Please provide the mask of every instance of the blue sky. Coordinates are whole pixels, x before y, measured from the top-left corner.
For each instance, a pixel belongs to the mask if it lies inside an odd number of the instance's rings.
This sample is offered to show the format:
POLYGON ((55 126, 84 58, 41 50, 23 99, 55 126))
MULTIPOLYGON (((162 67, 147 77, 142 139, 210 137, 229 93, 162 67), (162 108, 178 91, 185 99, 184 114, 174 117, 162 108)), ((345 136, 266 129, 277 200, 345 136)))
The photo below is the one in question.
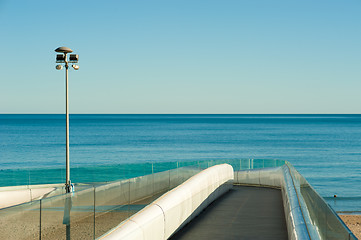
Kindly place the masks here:
POLYGON ((0 41, 2 48, 0 62, 0 113, 65 113, 65 96, 64 71, 55 70, 55 48, 66 45, 79 55, 80 71, 69 71, 69 85, 70 113, 298 113, 361 113, 361 0, 306 0, 302 1, 280 0, 214 0, 118 1, 32 1, 0 0, 0 41))

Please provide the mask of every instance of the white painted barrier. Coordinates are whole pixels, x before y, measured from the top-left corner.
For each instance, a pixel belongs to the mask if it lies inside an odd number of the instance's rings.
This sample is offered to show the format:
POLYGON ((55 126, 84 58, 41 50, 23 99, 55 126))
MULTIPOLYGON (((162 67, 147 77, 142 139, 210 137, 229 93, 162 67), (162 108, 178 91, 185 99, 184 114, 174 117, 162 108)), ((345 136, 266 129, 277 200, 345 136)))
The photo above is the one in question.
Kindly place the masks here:
POLYGON ((182 184, 162 196, 142 210, 98 239, 104 239, 111 240, 116 239, 129 240, 134 239, 138 240, 142 239, 146 240, 167 239, 179 229, 202 211, 205 207, 232 187, 234 176, 233 167, 227 164, 221 164, 209 168, 195 175, 182 184))
POLYGON ((235 172, 235 183, 241 184, 252 185, 264 186, 277 187, 281 188, 282 184, 283 181, 284 183, 283 174, 283 170, 280 166, 275 168, 270 168, 256 169, 239 171, 235 172))
POLYGON ((20 188, 15 190, 11 190, 8 186, 7 191, 0 191, 0 209, 32 201, 43 198, 43 197, 48 195, 58 190, 55 186, 43 186, 45 185, 38 186, 34 185, 36 186, 31 186, 34 188, 20 188))

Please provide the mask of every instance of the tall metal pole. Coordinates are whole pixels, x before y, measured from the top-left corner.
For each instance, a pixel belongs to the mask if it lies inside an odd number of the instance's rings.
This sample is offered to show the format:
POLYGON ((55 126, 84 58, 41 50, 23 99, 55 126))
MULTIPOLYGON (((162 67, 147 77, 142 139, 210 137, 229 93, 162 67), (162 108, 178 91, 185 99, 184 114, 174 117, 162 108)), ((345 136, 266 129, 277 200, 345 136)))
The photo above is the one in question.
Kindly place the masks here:
MULTIPOLYGON (((64 47, 60 47, 56 49, 55 48, 55 52, 62 53, 63 55, 58 54, 56 60, 60 63, 65 63, 66 73, 65 73, 66 103, 66 178, 65 185, 66 193, 73 192, 72 185, 70 179, 70 174, 69 151, 69 119, 68 88, 68 75, 69 63, 67 60, 67 53, 71 53, 73 52, 70 48, 64 47)), ((72 194, 68 194, 65 200, 64 211, 63 222, 66 226, 66 240, 70 240, 71 236, 71 226, 70 226, 72 202, 72 194)), ((78 60, 78 55, 70 55, 70 62, 76 63, 78 60)), ((62 69, 62 65, 57 65, 56 67, 57 71, 62 69)), ((73 65, 74 70, 79 70, 79 66, 73 65)))
MULTIPOLYGON (((58 63, 65 63, 66 73, 65 77, 66 85, 66 117, 66 178, 65 185, 66 193, 72 192, 73 191, 71 182, 70 177, 70 173, 69 152, 69 119, 68 88, 68 77, 69 61, 73 63, 77 63, 78 61, 78 55, 74 54, 70 55, 70 59, 68 62, 67 57, 67 53, 71 53, 73 52, 70 48, 64 47, 60 47, 56 49, 55 48, 55 52, 62 53, 63 55, 58 54, 56 59, 58 63)), ((57 65, 55 69, 60 70, 62 69, 62 65, 57 65)), ((74 70, 78 70, 80 66, 74 65, 73 66, 74 70)))
POLYGON ((67 193, 71 192, 70 171, 69 154, 69 119, 68 100, 68 69, 69 67, 67 59, 67 55, 68 54, 64 53, 65 57, 66 79, 66 181, 65 185, 66 191, 67 193))

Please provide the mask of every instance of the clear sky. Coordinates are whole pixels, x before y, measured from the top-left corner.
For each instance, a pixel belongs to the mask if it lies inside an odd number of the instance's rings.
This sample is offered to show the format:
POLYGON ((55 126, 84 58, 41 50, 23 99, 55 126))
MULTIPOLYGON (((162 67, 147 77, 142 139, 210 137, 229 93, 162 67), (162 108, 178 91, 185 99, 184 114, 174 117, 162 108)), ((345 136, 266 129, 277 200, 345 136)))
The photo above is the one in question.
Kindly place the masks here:
POLYGON ((60 46, 67 46, 80 56, 79 71, 69 70, 70 113, 298 113, 361 113, 361 0, 216 0, 158 0, 76 1, 54 1, 0 0, 0 41, 2 48, 0 60, 0 113, 65 113, 65 71, 56 71, 54 49, 60 46))

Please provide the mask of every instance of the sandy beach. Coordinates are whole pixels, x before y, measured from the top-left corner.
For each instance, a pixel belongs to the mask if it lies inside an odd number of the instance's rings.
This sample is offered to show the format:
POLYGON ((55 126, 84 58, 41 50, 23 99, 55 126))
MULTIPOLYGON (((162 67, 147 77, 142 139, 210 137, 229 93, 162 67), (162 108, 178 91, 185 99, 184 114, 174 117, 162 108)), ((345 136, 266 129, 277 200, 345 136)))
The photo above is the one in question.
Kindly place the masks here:
MULTIPOLYGON (((21 208, 16 208, 12 211, 8 211, 2 212, 3 215, 0 219, 0 236, 4 239, 14 239, 35 240, 39 239, 39 234, 41 234, 41 239, 60 239, 66 239, 66 225, 63 224, 64 211, 61 209, 64 205, 64 201, 60 201, 55 204, 53 203, 48 209, 44 208, 41 213, 41 227, 40 224, 40 212, 38 208, 29 209, 25 210, 21 208)), ((71 224, 70 231, 71 239, 93 239, 94 236, 99 237, 119 224, 130 216, 136 213, 137 210, 126 210, 129 208, 124 208, 124 210, 115 208, 113 211, 105 212, 100 211, 95 213, 89 208, 85 208, 91 211, 73 211, 71 214, 71 224)), ((162 193, 155 194, 156 195, 133 202, 128 205, 144 206, 158 198, 162 193)))
MULTIPOLYGON (((98 212, 94 219, 94 215, 85 213, 84 217, 79 216, 78 220, 72 222, 71 233, 72 239, 92 239, 94 234, 98 237, 118 225, 121 221, 125 219, 136 212, 120 211, 115 211, 111 212, 98 212)), ((0 234, 8 239, 39 239, 39 213, 36 211, 28 211, 21 213, 21 218, 17 215, 1 219, 0 220, 0 226, 12 225, 8 228, 0 228, 0 234)), ((52 212, 43 224, 42 231, 42 239, 65 239, 65 225, 62 225, 61 220, 63 216, 63 211, 58 211, 56 212, 52 212), (51 219, 55 220, 58 224, 54 223, 51 219)), ((361 238, 361 215, 349 215, 339 214, 340 217, 359 240, 361 238)), ((136 204, 148 204, 151 199, 148 199, 137 202, 136 204)))
POLYGON ((340 217, 345 223, 348 227, 355 235, 358 239, 361 239, 361 215, 344 215, 339 214, 340 217))

